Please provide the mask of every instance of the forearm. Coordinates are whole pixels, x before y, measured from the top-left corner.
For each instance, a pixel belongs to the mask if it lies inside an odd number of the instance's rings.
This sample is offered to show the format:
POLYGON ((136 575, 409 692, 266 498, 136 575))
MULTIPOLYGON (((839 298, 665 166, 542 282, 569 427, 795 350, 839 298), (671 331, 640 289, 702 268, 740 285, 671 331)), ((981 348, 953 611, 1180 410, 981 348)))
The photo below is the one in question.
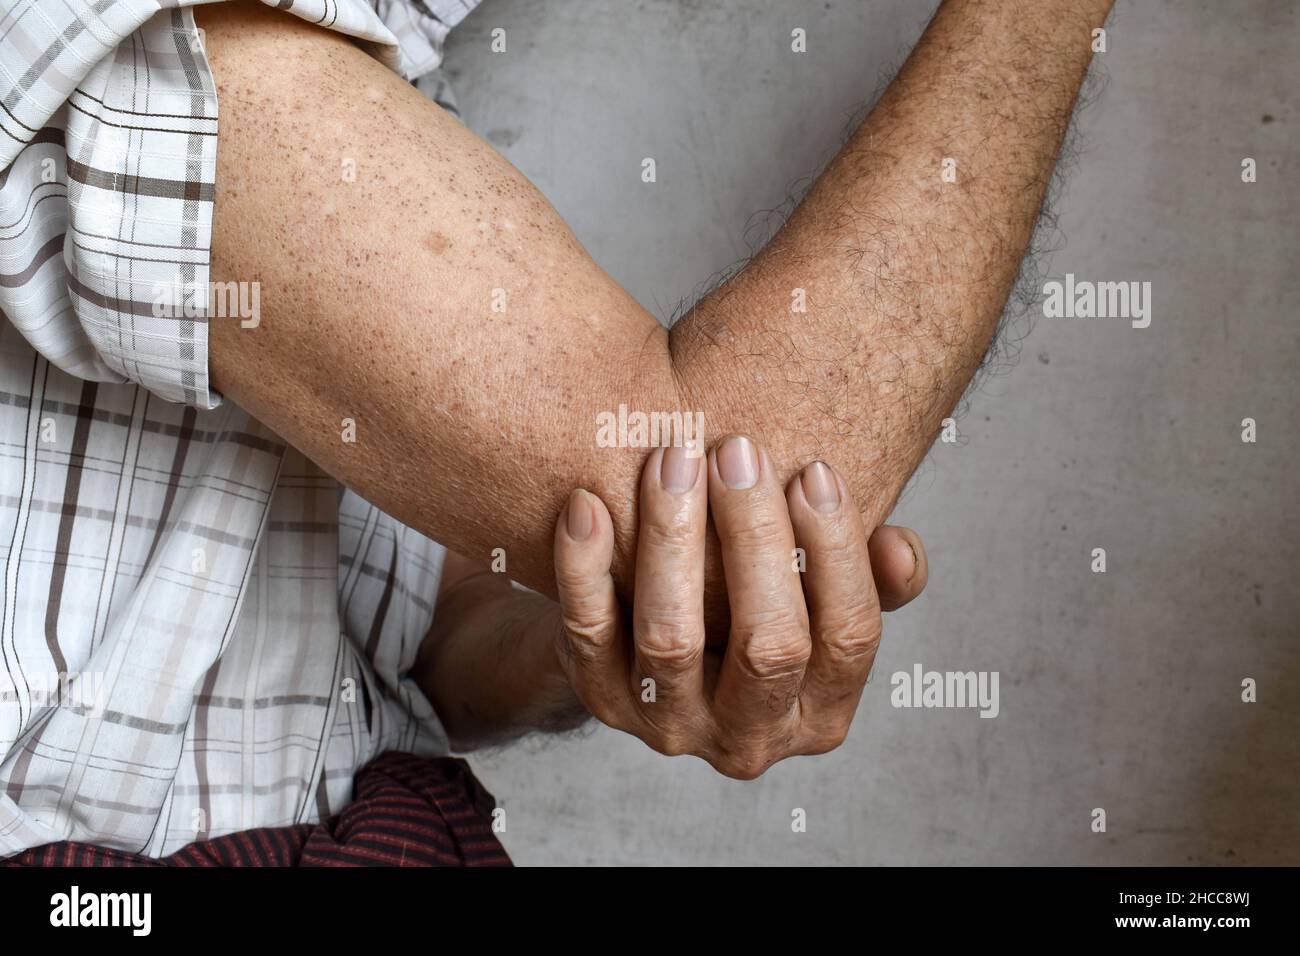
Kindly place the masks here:
POLYGON ((1025 253, 1090 56, 1091 30, 1104 22, 1111 0, 1060 0, 1027 4, 995 0, 950 0, 942 6, 895 81, 771 243, 740 274, 705 298, 672 331, 671 346, 677 375, 692 404, 706 409, 712 433, 749 429, 763 439, 787 474, 812 457, 827 460, 847 477, 872 526, 884 518, 983 359, 1025 253), (954 160, 955 182, 943 181, 944 160, 954 160))
POLYGON ((601 495, 617 510, 627 545, 632 539, 636 480, 647 448, 601 448, 596 441, 596 416, 626 401, 632 408, 670 410, 677 405, 664 328, 595 264, 545 198, 490 146, 344 38, 254 3, 198 7, 220 99, 221 123, 211 274, 215 281, 257 281, 261 289, 261 318, 255 328, 217 317, 209 321, 210 367, 214 387, 381 509, 461 554, 486 562, 500 548, 509 578, 554 595, 550 534, 565 497, 577 486, 601 495))
MULTIPOLYGON (((215 386, 385 511, 456 550, 483 559, 503 548, 510 577, 554 595, 550 531, 567 493, 583 486, 607 502, 617 534, 614 577, 628 596, 636 531, 635 490, 647 447, 603 447, 597 440, 597 415, 617 410, 702 412, 706 439, 741 430, 763 441, 784 476, 813 457, 825 457, 846 476, 873 527, 888 509, 982 356, 1025 247, 1088 56, 1088 30, 1108 4, 1043 0, 1037 4, 952 2, 944 6, 889 92, 766 251, 668 334, 592 261, 545 199, 490 147, 344 40, 263 8, 201 8, 223 114, 213 241, 213 279, 262 283, 262 322, 252 329, 227 319, 210 322, 211 366, 215 386), (944 156, 958 159, 956 183, 939 178, 944 156), (805 289, 807 313, 791 312, 793 290, 805 289), (349 159, 357 166, 352 180, 336 172, 349 159)), ((710 561, 713 605, 720 599, 716 557, 710 561)))
POLYGON ((436 710, 454 748, 463 751, 501 742, 533 730, 557 731, 578 726, 589 716, 572 692, 555 655, 559 624, 558 607, 546 597, 513 588, 502 575, 484 571, 462 575, 439 594, 433 624, 422 645, 412 674, 436 710))

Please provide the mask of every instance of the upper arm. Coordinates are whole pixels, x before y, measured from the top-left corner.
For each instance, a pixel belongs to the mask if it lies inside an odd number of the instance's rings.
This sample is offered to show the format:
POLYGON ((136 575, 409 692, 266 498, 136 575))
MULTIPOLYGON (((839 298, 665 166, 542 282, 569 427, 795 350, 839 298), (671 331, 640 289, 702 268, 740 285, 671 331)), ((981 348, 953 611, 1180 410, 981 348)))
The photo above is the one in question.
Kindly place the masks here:
POLYGON ((596 265, 541 193, 487 144, 347 40, 272 11, 221 6, 199 13, 218 90, 220 118, 211 280, 258 284, 258 324, 213 315, 208 322, 213 387, 266 423, 336 477, 399 519, 465 555, 486 558, 494 548, 505 548, 511 577, 551 592, 550 530, 570 489, 583 486, 605 499, 629 541, 637 475, 647 449, 598 447, 595 416, 625 403, 633 409, 670 411, 678 406, 664 329, 596 265))

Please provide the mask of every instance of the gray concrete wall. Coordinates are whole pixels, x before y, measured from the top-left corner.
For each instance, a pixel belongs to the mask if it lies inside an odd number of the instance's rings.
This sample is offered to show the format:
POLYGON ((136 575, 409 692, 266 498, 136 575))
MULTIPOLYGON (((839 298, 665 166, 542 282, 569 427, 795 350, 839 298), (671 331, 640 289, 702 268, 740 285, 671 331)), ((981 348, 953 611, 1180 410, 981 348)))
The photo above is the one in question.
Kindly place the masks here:
MULTIPOLYGON (((1300 222, 1300 6, 1283 2, 1142 2, 1124 4, 1110 24, 1106 90, 1079 123, 1084 151, 1059 208, 1066 244, 1050 260, 1051 275, 1153 283, 1153 323, 1143 330, 1120 320, 1037 320, 1018 357, 976 392, 959 424, 962 442, 935 446, 894 516, 922 533, 932 558, 930 591, 913 607, 887 618, 883 649, 849 741, 833 755, 784 762, 755 783, 727 781, 693 758, 664 759, 633 739, 602 728, 568 739, 527 742, 471 760, 507 811, 506 845, 519 863, 1179 864, 1300 862, 1300 611, 1296 437, 1300 222), (891 708, 888 675, 918 663, 935 670, 999 671, 1001 714, 891 708), (1241 183, 1240 161, 1257 159, 1258 183, 1241 183), (1242 418, 1257 419, 1258 443, 1240 441, 1242 418), (1108 573, 1089 570, 1094 547, 1107 549, 1108 573), (1258 702, 1241 702, 1241 680, 1258 681, 1258 702), (1107 810, 1107 833, 1090 832, 1094 807, 1107 810), (791 832, 792 809, 807 811, 807 833, 791 832)), ((762 3, 739 0, 488 0, 451 38, 448 61, 467 121, 538 183, 600 263, 662 319, 713 273, 747 254, 746 224, 835 149, 849 117, 908 52, 935 4, 905 0, 762 3), (809 53, 788 52, 792 27, 808 30, 809 53), (492 28, 507 29, 508 53, 487 52, 492 28), (658 160, 658 184, 638 180, 643 156, 658 160)))

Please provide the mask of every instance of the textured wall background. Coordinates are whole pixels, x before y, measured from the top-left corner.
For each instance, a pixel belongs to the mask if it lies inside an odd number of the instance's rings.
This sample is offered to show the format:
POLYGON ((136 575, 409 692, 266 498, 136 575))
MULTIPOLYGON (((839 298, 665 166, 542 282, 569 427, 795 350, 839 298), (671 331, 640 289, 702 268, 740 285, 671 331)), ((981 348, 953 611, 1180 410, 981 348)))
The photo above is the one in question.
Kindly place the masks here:
MULTIPOLYGON (((602 728, 572 739, 527 742, 471 760, 507 811, 506 845, 519 863, 1300 863, 1300 504, 1296 440, 1300 234, 1300 7, 1288 2, 1139 2, 1123 4, 1110 24, 1106 90, 1080 121, 1083 154, 1059 208, 1066 244, 1049 260, 1050 275, 1153 283, 1153 323, 1039 319, 1017 358, 976 392, 959 424, 963 442, 935 445, 894 517, 919 529, 931 553, 931 589, 915 606, 887 618, 883 650, 849 742, 833 755, 783 762, 754 784, 725 780, 693 758, 663 759, 632 739, 602 728), (1001 715, 984 721, 973 711, 892 709, 888 676, 918 662, 928 669, 1000 671, 1001 715), (1242 157, 1258 160, 1258 183, 1240 182, 1242 157), (1090 832, 1091 808, 1107 809, 1108 833, 1090 832), (1240 702, 1242 678, 1258 680, 1258 703, 1240 702), (1092 548, 1107 549, 1108 573, 1090 572, 1092 548), (1259 442, 1242 444, 1240 421, 1257 419, 1259 442), (807 833, 790 832, 794 807, 807 810, 807 833)), ((747 254, 746 225, 835 150, 849 118, 911 49, 935 3, 898 0, 763 3, 740 0, 488 0, 452 37, 448 62, 467 122, 512 159, 552 200, 599 262, 663 319, 713 273, 747 254), (809 53, 788 52, 792 27, 807 29, 809 53), (640 183, 640 159, 657 159, 659 183, 640 183), (488 53, 492 28, 507 29, 508 53, 488 53)))

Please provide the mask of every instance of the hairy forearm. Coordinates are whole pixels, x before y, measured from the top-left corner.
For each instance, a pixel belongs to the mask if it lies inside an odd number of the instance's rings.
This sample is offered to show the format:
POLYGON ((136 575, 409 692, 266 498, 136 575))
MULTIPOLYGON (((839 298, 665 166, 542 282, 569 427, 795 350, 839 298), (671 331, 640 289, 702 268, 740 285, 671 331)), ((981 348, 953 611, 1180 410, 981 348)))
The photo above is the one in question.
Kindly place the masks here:
POLYGON ((513 588, 502 575, 481 571, 462 575, 439 593, 434 622, 420 649, 412 674, 434 707, 455 750, 465 751, 500 742, 533 730, 554 731, 575 728, 589 717, 576 699, 554 653, 559 626, 558 606, 543 596, 513 588))
POLYGON ((811 458, 824 458, 848 477, 872 527, 884 518, 983 359, 1024 256, 1091 53, 1091 31, 1105 20, 1110 0, 1060 0, 1025 4, 1006 0, 950 0, 942 6, 895 81, 773 240, 742 272, 701 301, 672 331, 673 362, 689 404, 707 409, 711 431, 756 430, 788 472, 811 458))
MULTIPOLYGON (((706 438, 741 430, 761 440, 784 475, 821 456, 847 476, 873 527, 883 517, 982 356, 1022 256, 1089 55, 1088 28, 1102 18, 1108 3, 1058 0, 1027 2, 945 3, 898 79, 769 247, 668 333, 595 264, 543 197, 490 147, 346 41, 259 6, 201 8, 222 110, 212 262, 215 281, 260 281, 263 321, 253 329, 225 319, 209 324, 213 384, 337 477, 394 516, 461 553, 484 559, 503 548, 511 578, 554 594, 551 530, 567 493, 583 486, 607 502, 617 534, 614 577, 628 596, 636 535, 635 488, 648 448, 604 448, 597 441, 596 415, 618 409, 703 412, 706 438), (942 159, 957 159, 955 183, 941 180, 942 159), (807 312, 791 312, 795 289, 805 290, 807 312)), ((716 556, 710 560, 712 604, 720 605, 716 556)))

